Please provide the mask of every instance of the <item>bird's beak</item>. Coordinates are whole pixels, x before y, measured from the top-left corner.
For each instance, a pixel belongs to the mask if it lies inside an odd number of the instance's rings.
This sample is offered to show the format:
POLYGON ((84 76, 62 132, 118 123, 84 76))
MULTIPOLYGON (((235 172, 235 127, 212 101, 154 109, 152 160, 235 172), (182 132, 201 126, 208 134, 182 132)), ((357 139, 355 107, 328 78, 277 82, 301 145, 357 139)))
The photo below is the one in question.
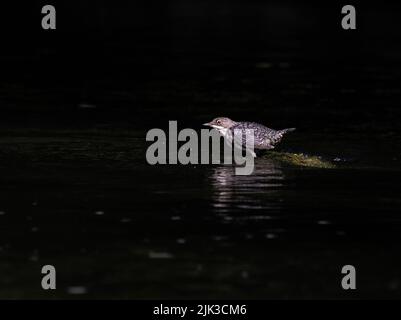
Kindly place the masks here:
POLYGON ((204 123, 203 126, 211 126, 211 124, 209 123, 204 123))

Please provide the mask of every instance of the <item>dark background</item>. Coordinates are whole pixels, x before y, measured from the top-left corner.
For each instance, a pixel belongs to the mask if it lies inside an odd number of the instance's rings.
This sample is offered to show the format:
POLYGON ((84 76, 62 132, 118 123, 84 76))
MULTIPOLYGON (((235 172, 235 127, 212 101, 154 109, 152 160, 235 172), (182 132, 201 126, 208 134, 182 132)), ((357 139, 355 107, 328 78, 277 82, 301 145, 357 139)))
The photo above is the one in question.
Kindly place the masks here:
MULTIPOLYGON (((20 119, 20 112, 24 112, 26 121, 35 119, 66 122, 73 116, 72 123, 109 119, 141 126, 157 122, 161 124, 170 119, 185 120, 190 126, 198 123, 198 117, 207 119, 218 114, 249 119, 265 117, 272 124, 280 127, 282 114, 289 108, 297 110, 293 113, 286 113, 286 117, 304 118, 305 126, 342 126, 345 119, 339 114, 334 118, 328 116, 333 112, 355 110, 355 116, 346 119, 348 124, 360 121, 383 120, 390 124, 400 115, 394 97, 376 107, 375 83, 368 78, 381 72, 366 66, 385 67, 389 73, 374 81, 384 81, 387 91, 398 90, 401 27, 399 17, 399 6, 391 2, 372 2, 354 3, 357 7, 357 30, 346 31, 341 28, 341 2, 243 1, 196 1, 135 1, 129 2, 53 1, 57 11, 57 30, 41 30, 41 12, 44 2, 34 0, 10 9, 2 8, 2 69, 1 76, 8 85, 21 88, 29 101, 16 106, 11 91, 4 90, 2 110, 7 120, 20 119), (292 100, 286 92, 300 89, 295 82, 301 71, 307 79, 311 89, 292 100), (97 104, 97 110, 88 115, 83 112, 76 114, 76 107, 81 103, 97 104), (275 76, 267 78, 259 68, 268 59, 275 76), (324 91, 341 97, 335 101, 324 101, 324 91), (237 97, 244 101, 239 107, 230 105, 229 100, 237 97), (291 64, 300 68, 296 74, 284 67, 291 64), (205 92, 208 96, 206 106, 198 100, 205 92), (34 90, 47 90, 42 95, 34 96, 34 90), (279 92, 283 99, 274 99, 274 92, 279 92), (185 86, 190 86, 193 92, 185 93, 185 86), (212 116, 206 107, 215 110, 212 116)), ((289 125, 295 119, 288 119, 289 125)))
POLYGON ((401 91, 401 9, 399 4, 385 1, 355 2, 357 30, 343 30, 341 8, 348 2, 330 1, 183 1, 31 1, 0 4, 0 298, 251 298, 255 299, 318 298, 399 298, 401 290, 401 230, 399 186, 401 175, 400 95, 401 91), (217 116, 260 122, 272 128, 296 127, 297 131, 289 136, 277 150, 313 156, 337 166, 333 169, 287 165, 263 157, 257 160, 254 175, 242 177, 234 176, 231 166, 151 166, 146 163, 146 132, 154 127, 167 128, 169 120, 179 120, 179 128, 195 128, 217 116), (57 268, 57 291, 45 291, 40 288, 40 267, 50 263, 57 268), (341 267, 346 264, 356 265, 357 273, 357 291, 345 291, 340 287, 341 267), (43 30, 41 9, 44 4, 55 5, 57 30, 43 30))

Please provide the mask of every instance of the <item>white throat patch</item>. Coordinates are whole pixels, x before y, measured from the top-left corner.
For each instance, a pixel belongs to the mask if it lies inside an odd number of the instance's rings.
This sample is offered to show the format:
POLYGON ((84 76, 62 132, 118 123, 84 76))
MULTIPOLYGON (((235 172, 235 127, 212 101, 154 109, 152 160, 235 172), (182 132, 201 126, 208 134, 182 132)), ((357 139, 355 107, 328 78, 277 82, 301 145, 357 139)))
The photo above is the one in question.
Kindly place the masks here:
POLYGON ((223 126, 212 125, 213 128, 219 131, 219 132, 223 137, 227 138, 227 134, 228 134, 230 130, 229 128, 221 127, 223 126))

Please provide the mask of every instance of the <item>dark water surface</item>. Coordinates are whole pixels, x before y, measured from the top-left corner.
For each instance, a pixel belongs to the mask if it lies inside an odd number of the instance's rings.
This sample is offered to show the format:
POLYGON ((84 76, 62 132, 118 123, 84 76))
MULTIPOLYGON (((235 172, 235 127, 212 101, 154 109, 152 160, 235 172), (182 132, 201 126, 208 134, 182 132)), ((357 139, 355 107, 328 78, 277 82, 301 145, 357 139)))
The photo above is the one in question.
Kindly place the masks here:
MULTIPOLYGON (((338 169, 320 169, 291 166, 266 158, 257 159, 254 173, 249 176, 235 176, 233 166, 208 165, 188 166, 150 166, 145 161, 145 131, 80 130, 33 130, 26 136, 14 130, 3 132, 1 140, 0 244, 1 298, 70 297, 107 298, 272 298, 398 297, 399 293, 401 263, 399 247, 401 236, 399 181, 401 177, 399 153, 382 139, 380 146, 386 152, 370 157, 372 150, 364 148, 351 134, 336 141, 345 150, 352 150, 359 160, 342 163, 338 169), (341 267, 347 263, 356 266, 358 273, 358 291, 351 294, 340 289, 341 267), (46 293, 40 287, 40 268, 46 263, 57 267, 58 291, 46 293)), ((322 153, 327 147, 324 139, 337 140, 333 135, 317 136, 300 134, 287 141, 294 145, 309 145, 308 140, 315 140, 311 153, 322 153)), ((344 151, 336 151, 338 157, 344 151)))

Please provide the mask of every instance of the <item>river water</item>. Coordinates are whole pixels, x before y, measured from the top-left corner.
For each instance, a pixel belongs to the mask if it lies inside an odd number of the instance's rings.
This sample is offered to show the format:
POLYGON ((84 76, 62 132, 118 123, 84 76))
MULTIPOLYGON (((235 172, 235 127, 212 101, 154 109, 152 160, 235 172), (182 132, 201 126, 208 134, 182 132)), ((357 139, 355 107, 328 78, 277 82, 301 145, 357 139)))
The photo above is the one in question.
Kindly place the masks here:
POLYGON ((283 20, 273 18, 276 7, 257 11, 251 4, 211 15, 179 2, 172 19, 156 16, 157 23, 135 31, 135 35, 106 28, 100 34, 78 33, 73 37, 60 25, 59 39, 48 37, 31 53, 0 57, 4 63, 0 85, 0 298, 271 298, 399 298, 401 291, 401 212, 400 190, 401 169, 400 98, 401 68, 398 45, 389 32, 366 25, 364 31, 348 37, 330 25, 339 26, 338 15, 330 14, 330 20, 301 8, 280 10, 283 20), (234 167, 227 165, 149 165, 145 160, 147 131, 153 128, 168 129, 168 120, 178 120, 179 129, 188 128, 201 129, 201 124, 218 116, 226 116, 239 121, 257 121, 275 129, 297 127, 279 147, 278 151, 319 157, 336 168, 307 167, 286 163, 266 156, 255 159, 255 171, 249 176, 235 176, 234 167), (57 291, 44 291, 41 287, 41 267, 47 263, 57 269, 57 291), (351 264, 357 270, 357 290, 350 292, 341 288, 342 266, 351 264), (320 33, 316 19, 327 34, 320 33))

